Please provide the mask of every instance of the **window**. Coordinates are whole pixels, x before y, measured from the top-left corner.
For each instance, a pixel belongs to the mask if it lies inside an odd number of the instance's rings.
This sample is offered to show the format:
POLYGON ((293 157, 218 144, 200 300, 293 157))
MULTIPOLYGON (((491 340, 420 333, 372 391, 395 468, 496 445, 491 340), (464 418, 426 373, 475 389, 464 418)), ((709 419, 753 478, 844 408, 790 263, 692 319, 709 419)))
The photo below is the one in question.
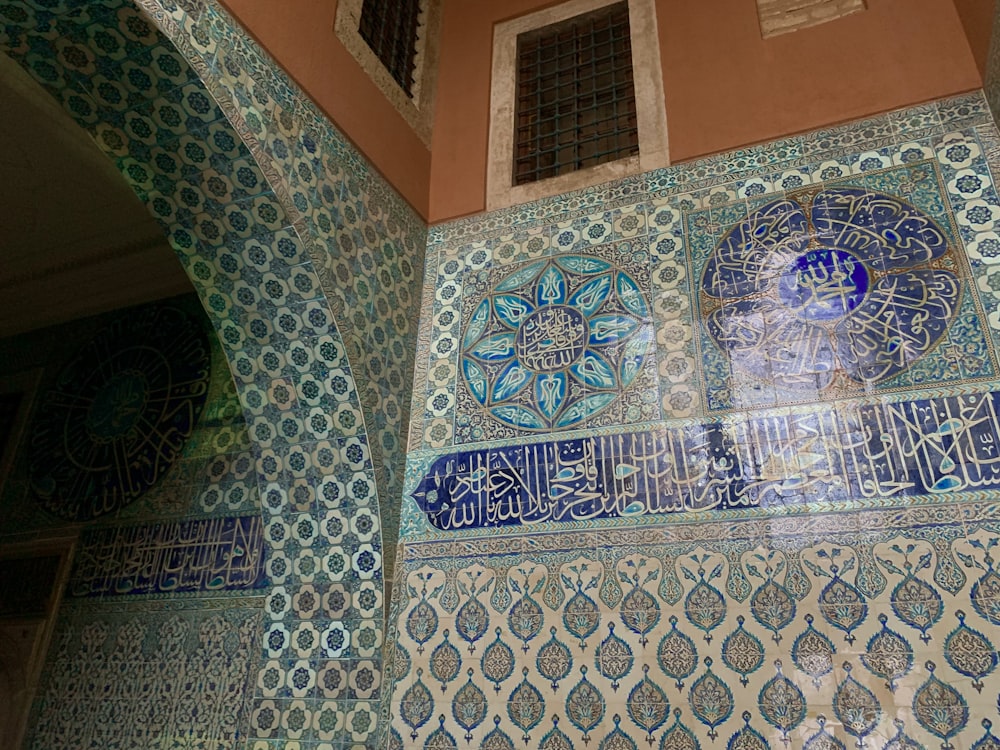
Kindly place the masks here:
POLYGON ((441 0, 339 0, 336 9, 335 35, 359 65, 415 132, 425 145, 430 146, 434 91, 436 83, 437 47, 441 14, 441 0))
POLYGON ((628 10, 627 2, 619 3, 534 31, 519 35, 517 40, 516 141, 514 184, 518 185, 638 154, 639 150, 628 10))
POLYGON ((757 0, 758 15, 763 38, 799 30, 839 18, 865 9, 864 0, 757 0))
POLYGON ((496 25, 494 32, 487 208, 491 210, 665 166, 669 164, 660 54, 654 0, 574 0, 496 25))
POLYGON ((420 7, 419 0, 363 0, 358 32, 407 95, 412 97, 420 7))

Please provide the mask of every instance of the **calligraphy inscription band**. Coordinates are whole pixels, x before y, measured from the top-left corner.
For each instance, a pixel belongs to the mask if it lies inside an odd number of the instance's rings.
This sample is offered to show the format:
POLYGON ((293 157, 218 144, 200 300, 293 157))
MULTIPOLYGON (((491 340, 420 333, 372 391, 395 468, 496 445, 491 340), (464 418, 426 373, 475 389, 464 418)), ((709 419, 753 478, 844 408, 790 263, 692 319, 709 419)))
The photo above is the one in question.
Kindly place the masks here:
POLYGON ((411 495, 432 526, 440 531, 648 516, 717 510, 764 508, 814 502, 847 501, 1000 488, 1000 392, 887 404, 846 403, 817 413, 775 415, 727 423, 713 422, 700 425, 454 453, 439 457, 431 464, 411 495))
POLYGON ((211 592, 258 589, 268 585, 263 566, 264 559, 262 521, 259 516, 245 516, 94 530, 83 535, 69 586, 70 595, 76 597, 211 592))

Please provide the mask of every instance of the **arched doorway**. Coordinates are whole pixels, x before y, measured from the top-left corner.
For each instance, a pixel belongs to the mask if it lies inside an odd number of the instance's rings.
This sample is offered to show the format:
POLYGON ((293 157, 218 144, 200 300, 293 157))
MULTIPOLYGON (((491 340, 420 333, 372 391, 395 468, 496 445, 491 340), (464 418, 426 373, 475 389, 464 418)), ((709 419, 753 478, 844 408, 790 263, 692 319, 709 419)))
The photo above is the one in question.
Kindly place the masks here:
POLYGON ((24 0, 0 8, 0 47, 44 86, 95 139, 164 228, 218 332, 238 388, 256 450, 267 543, 286 557, 293 572, 267 596, 262 682, 286 682, 291 654, 316 678, 345 661, 364 672, 364 687, 331 702, 260 697, 255 701, 250 733, 259 738, 295 737, 322 725, 359 744, 374 742, 384 634, 385 560, 395 543, 392 514, 384 512, 401 485, 401 434, 406 423, 413 308, 425 227, 215 5, 117 0, 94 3, 24 0), (323 585, 333 580, 348 597, 343 605, 304 614, 299 602, 323 596, 323 585), (312 461, 320 478, 314 483, 292 483, 289 466, 312 461), (307 556, 323 569, 307 575, 300 563, 307 556))

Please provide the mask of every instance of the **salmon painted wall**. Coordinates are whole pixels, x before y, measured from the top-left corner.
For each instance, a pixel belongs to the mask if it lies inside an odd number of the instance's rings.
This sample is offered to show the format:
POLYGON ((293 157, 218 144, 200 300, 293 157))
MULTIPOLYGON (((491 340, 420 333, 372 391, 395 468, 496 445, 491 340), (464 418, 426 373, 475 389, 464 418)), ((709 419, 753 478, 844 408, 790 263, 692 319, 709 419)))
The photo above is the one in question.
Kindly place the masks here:
MULTIPOLYGON (((866 11, 813 28, 762 41, 754 3, 749 0, 714 0, 710 2, 657 1, 671 156, 674 163, 978 88, 982 80, 953 0, 869 0, 866 11)), ((553 3, 542 0, 505 0, 501 3, 478 0, 445 0, 430 179, 430 221, 436 222, 484 210, 485 198, 492 28, 498 22, 553 3)), ((983 0, 956 0, 972 18, 983 0)), ((229 0, 238 5, 250 5, 256 0, 229 0)))
POLYGON ((954 0, 956 8, 960 17, 979 70, 981 74, 985 75, 986 64, 990 43, 995 5, 995 0, 954 0))
POLYGON ((339 128, 423 217, 428 217, 430 152, 334 35, 337 0, 283 0, 279 2, 267 2, 263 0, 222 0, 225 7, 268 51, 339 128))

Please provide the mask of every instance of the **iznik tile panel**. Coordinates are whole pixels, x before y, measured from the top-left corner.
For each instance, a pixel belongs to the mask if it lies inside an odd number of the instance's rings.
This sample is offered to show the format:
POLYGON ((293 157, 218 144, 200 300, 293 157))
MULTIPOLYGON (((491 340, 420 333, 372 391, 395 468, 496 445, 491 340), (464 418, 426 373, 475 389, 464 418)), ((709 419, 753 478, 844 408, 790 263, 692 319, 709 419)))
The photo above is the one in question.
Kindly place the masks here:
MULTIPOLYGON (((919 385, 994 379, 997 375, 996 358, 977 296, 967 288, 969 271, 964 253, 955 250, 957 233, 944 201, 940 176, 932 162, 918 162, 838 182, 821 182, 779 198, 715 205, 685 214, 685 233, 693 279, 697 280, 695 319, 702 321, 696 343, 705 378, 705 401, 709 411, 838 398, 865 392, 908 389, 919 385)), ((969 176, 967 187, 981 188, 979 177, 969 176)))
POLYGON ((552 432, 574 427, 621 422, 631 406, 642 414, 642 397, 655 383, 652 319, 648 301, 649 279, 646 249, 627 242, 609 249, 602 256, 570 254, 499 269, 470 283, 465 291, 463 320, 467 321, 461 344, 461 371, 464 388, 459 391, 458 409, 470 416, 459 432, 471 441, 525 432, 552 432))
POLYGON ((626 519, 631 523, 650 522, 677 514, 762 509, 778 512, 816 502, 847 504, 919 496, 940 497, 1000 488, 1000 393, 980 394, 882 404, 849 402, 835 410, 772 414, 731 421, 479 450, 439 456, 426 469, 412 496, 416 506, 404 519, 404 533, 415 535, 497 527, 626 519))
POLYGON ((623 747, 697 748, 992 747, 999 741, 991 728, 1000 684, 997 652, 996 551, 1000 544, 995 503, 967 505, 965 523, 943 508, 737 523, 700 522, 659 529, 576 532, 523 538, 516 547, 510 538, 491 537, 464 544, 461 557, 437 545, 414 545, 407 550, 407 576, 400 594, 398 635, 392 667, 396 679, 390 747, 623 747))
POLYGON ((1000 445, 1000 371, 995 353, 1000 332, 1000 206, 988 158, 1000 156, 1000 140, 979 96, 946 101, 432 228, 421 330, 424 360, 418 362, 403 519, 402 584, 395 592, 389 747, 758 749, 775 748, 988 748, 998 744, 996 611, 1000 445), (647 315, 612 297, 613 310, 582 311, 572 296, 591 279, 572 280, 566 267, 583 260, 628 274, 647 315), (582 376, 590 352, 621 380, 613 398, 583 402, 603 390, 582 376), (622 363, 639 362, 639 346, 626 337, 648 331, 637 372, 656 366, 641 389, 624 385, 622 363), (623 341, 606 354, 594 333, 607 320, 623 341), (577 402, 592 407, 581 420, 563 419, 577 402))
POLYGON ((264 571, 263 520, 258 516, 226 517, 170 523, 92 530, 81 535, 67 594, 74 597, 96 597, 130 595, 161 595, 187 593, 216 593, 262 589, 269 585, 264 571))
POLYGON ((253 681, 258 660, 261 613, 259 607, 234 607, 231 601, 222 605, 167 603, 159 610, 142 607, 97 613, 87 610, 65 612, 57 625, 46 670, 41 683, 24 747, 30 749, 110 747, 135 748, 177 747, 236 750, 246 735, 253 681))

